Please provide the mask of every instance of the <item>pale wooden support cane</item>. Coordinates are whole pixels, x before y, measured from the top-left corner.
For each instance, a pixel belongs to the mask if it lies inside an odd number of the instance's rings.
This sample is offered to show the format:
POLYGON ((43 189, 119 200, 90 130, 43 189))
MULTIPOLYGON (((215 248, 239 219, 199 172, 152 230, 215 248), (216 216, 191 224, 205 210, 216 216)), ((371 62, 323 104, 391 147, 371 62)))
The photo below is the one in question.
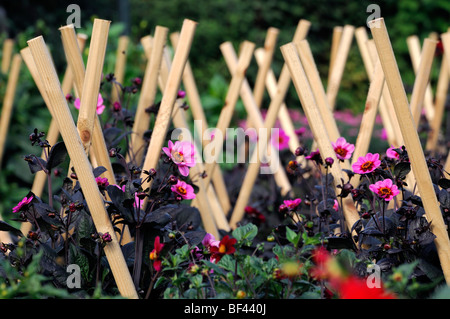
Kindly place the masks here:
MULTIPOLYGON (((68 63, 74 75, 74 81, 75 91, 80 95, 80 110, 77 123, 77 128, 81 137, 83 133, 85 138, 84 145, 86 154, 88 155, 91 139, 92 141, 92 150, 95 156, 97 165, 105 167, 106 171, 102 175, 107 178, 110 184, 116 184, 116 181, 100 122, 96 113, 96 108, 106 47, 107 37, 110 21, 105 20, 95 19, 94 24, 93 33, 91 37, 91 46, 86 69, 85 68, 73 25, 71 25, 60 28, 64 49, 68 63), (94 110, 86 110, 84 119, 82 114, 83 102, 83 98, 88 71, 93 75, 89 82, 94 85, 85 91, 92 96, 87 101, 87 106, 91 106, 94 110), (96 80, 98 84, 91 83, 96 80), (80 115, 82 120, 80 121, 80 115)), ((125 224, 122 230, 122 243, 125 244, 132 240, 128 228, 125 224)))
MULTIPOLYGON (((289 113, 289 111, 285 103, 283 102, 279 110, 278 117, 282 128, 289 137, 289 147, 292 153, 295 154, 296 149, 301 146, 297 135, 295 132, 295 128, 289 113)), ((277 85, 277 81, 273 70, 269 69, 266 79, 266 87, 271 98, 274 98, 278 91, 282 91, 285 96, 289 87, 290 82, 286 84, 283 88, 277 85)), ((301 19, 298 24, 292 40, 295 43, 299 43, 301 40, 305 39, 309 30, 311 23, 307 20, 301 19)), ((290 79, 290 75, 286 65, 283 64, 278 82, 284 82, 284 78, 286 77, 290 79)), ((262 63, 263 59, 264 51, 263 49, 256 49, 255 52, 257 63, 262 63)), ((304 156, 299 156, 297 159, 298 163, 303 166, 309 165, 304 156)))
MULTIPOLYGON (((215 138, 210 142, 213 147, 214 145, 214 154, 211 154, 212 158, 206 158, 205 169, 207 175, 203 182, 207 185, 209 185, 220 157, 222 154, 221 149, 222 151, 227 128, 229 128, 235 108, 235 106, 239 98, 241 87, 244 81, 246 71, 251 61, 255 46, 255 44, 249 41, 244 41, 241 46, 241 53, 236 66, 231 73, 232 77, 219 118, 216 126, 215 131, 219 133, 221 138, 215 138)), ((232 47, 231 42, 225 42, 220 45, 220 49, 223 51, 226 47, 232 47)))
MULTIPOLYGON (((116 58, 114 70, 114 74, 115 80, 119 83, 123 85, 124 81, 126 65, 127 57, 127 53, 129 42, 129 37, 126 35, 121 35, 118 40, 118 44, 116 54, 116 58)), ((112 103, 121 101, 121 93, 122 91, 119 85, 113 84, 111 91, 111 99, 112 103)))
POLYGON ((7 137, 13 109, 17 86, 19 78, 22 61, 20 54, 15 54, 12 59, 11 68, 8 78, 1 112, 0 123, 0 171, 1 169, 7 137))
MULTIPOLYGON (((256 180, 260 172, 262 157, 266 155, 264 150, 268 150, 268 143, 270 143, 270 132, 274 125, 278 116, 279 111, 285 98, 285 90, 278 90, 274 97, 273 97, 269 106, 266 118, 264 124, 265 134, 258 139, 257 147, 254 150, 243 182, 230 220, 230 224, 233 229, 235 229, 244 216, 245 208, 248 203, 250 197, 256 180)), ((290 77, 285 76, 281 77, 277 85, 281 88, 289 87, 290 82, 290 77)), ((284 167, 277 167, 278 170, 284 170, 284 167)))
POLYGON ((264 46, 264 60, 261 65, 258 69, 256 76, 253 92, 254 99, 259 108, 261 108, 265 90, 265 83, 268 71, 270 68, 273 58, 274 53, 276 48, 276 44, 279 32, 279 29, 271 27, 267 30, 264 46))
POLYGON ((99 190, 92 171, 92 168, 86 155, 84 148, 60 85, 58 77, 46 45, 44 40, 41 36, 28 41, 35 63, 43 83, 45 90, 63 139, 78 174, 78 179, 82 188, 96 228, 99 233, 110 233, 112 240, 104 248, 105 253, 110 267, 120 293, 123 297, 132 298, 138 298, 138 296, 125 260, 123 255, 113 227, 106 210, 102 196, 99 190))
POLYGON ((144 138, 144 133, 148 130, 150 125, 151 115, 145 111, 146 109, 155 103, 155 99, 157 94, 159 76, 164 47, 166 43, 169 29, 161 26, 156 26, 154 37, 152 41, 151 52, 147 64, 143 80, 137 107, 135 114, 135 118, 132 131, 130 149, 127 154, 127 162, 131 161, 138 166, 140 166, 144 157, 146 142, 144 138))
MULTIPOLYGON (((364 112, 361 121, 359 132, 356 140, 355 147, 352 157, 352 165, 357 161, 359 157, 365 156, 368 152, 378 109, 381 98, 385 80, 383 70, 378 59, 375 65, 373 79, 371 80, 366 100, 364 112)), ((356 188, 360 181, 357 179, 352 182, 352 185, 356 188)))
POLYGON ((328 75, 328 79, 327 83, 330 83, 332 71, 334 67, 334 63, 336 59, 337 53, 342 35, 343 30, 343 26, 335 26, 333 29, 331 45, 330 53, 329 66, 328 75))
MULTIPOLYGON (((441 39, 443 44, 444 52, 444 57, 447 61, 447 65, 449 74, 450 74, 450 29, 448 32, 444 33, 441 35, 441 39)), ((446 172, 450 172, 450 153, 449 153, 444 166, 444 169, 446 172)))
MULTIPOLYGON (((305 39, 296 44, 297 50, 305 72, 316 101, 317 106, 329 135, 330 140, 334 142, 341 136, 334 118, 333 113, 328 101, 326 93, 324 88, 309 45, 308 41, 305 39)), ((344 160, 341 165, 347 169, 351 168, 348 160, 344 160)))
MULTIPOLYGON (((196 146, 194 146, 196 166, 190 168, 189 173, 191 180, 197 180, 197 184, 199 188, 196 198, 191 201, 191 205, 198 208, 200 212, 204 228, 206 232, 213 234, 216 238, 220 238, 219 229, 229 231, 230 229, 228 222, 213 188, 206 185, 201 176, 204 169, 201 156, 196 146)), ((185 112, 182 108, 182 103, 180 99, 177 99, 172 115, 172 121, 174 126, 182 130, 181 134, 182 140, 193 141, 185 116, 185 112)), ((164 92, 171 66, 170 55, 166 47, 164 52, 159 81, 161 90, 164 92)))
MULTIPOLYGON (((334 164, 330 167, 330 172, 333 176, 335 189, 337 196, 340 192, 338 186, 344 178, 344 174, 338 161, 330 140, 323 120, 318 110, 314 96, 297 51, 295 44, 289 43, 280 47, 287 66, 288 65, 291 76, 302 106, 315 139, 319 148, 322 158, 330 157, 334 160, 334 164)), ((350 231, 352 227, 360 218, 352 199, 348 196, 342 199, 342 208, 347 228, 350 231)))
POLYGON ((435 52, 437 41, 428 38, 424 40, 424 44, 421 56, 419 65, 416 72, 416 78, 414 84, 410 102, 410 106, 414 121, 417 129, 419 124, 422 112, 423 106, 426 105, 433 111, 433 115, 425 107, 426 114, 430 114, 427 117, 430 122, 433 117, 434 113, 434 109, 432 103, 432 96, 431 99, 431 104, 424 102, 427 100, 424 100, 426 96, 427 88, 429 88, 431 93, 431 88, 429 85, 430 75, 435 52))
POLYGON ((438 144, 438 140, 443 117, 445 110, 445 105, 447 97, 449 82, 450 71, 449 70, 449 60, 444 54, 442 57, 440 71, 436 89, 435 100, 435 114, 430 124, 431 128, 430 133, 429 131, 425 149, 428 151, 435 151, 438 144))
MULTIPOLYGON (((264 129, 264 124, 262 116, 259 109, 256 104, 251 90, 248 81, 244 79, 241 86, 240 91, 240 95, 243 102, 248 115, 251 117, 253 126, 257 131, 261 128, 264 129)), ((281 190, 281 194, 285 196, 290 194, 292 190, 292 186, 286 174, 285 170, 276 170, 274 174, 274 178, 277 185, 281 190)), ((238 60, 236 54, 231 44, 226 46, 221 46, 221 50, 226 62, 228 68, 231 74, 236 69, 238 60)), ((276 154, 275 156, 279 155, 276 153, 272 144, 269 144, 269 154, 276 154)))
POLYGON ((345 25, 342 30, 342 34, 336 54, 336 56, 327 86, 327 96, 329 105, 332 111, 334 110, 337 97, 340 85, 344 71, 346 62, 348 57, 354 34, 354 26, 349 25, 345 25))
MULTIPOLYGON (((204 148, 207 144, 207 140, 205 139, 206 131, 209 127, 207 119, 205 115, 200 97, 190 63, 187 60, 182 79, 184 88, 186 92, 189 105, 195 123, 201 123, 200 127, 196 127, 197 131, 201 134, 201 141, 204 148)), ((219 166, 213 172, 212 180, 216 194, 220 194, 219 199, 223 212, 227 215, 231 209, 231 205, 228 193, 222 172, 219 166)), ((170 34, 171 43, 175 49, 179 40, 179 32, 175 32, 170 34)))
POLYGON ((384 19, 380 18, 369 22, 370 27, 385 76, 403 136, 406 148, 410 159, 412 170, 416 178, 418 190, 420 194, 427 219, 431 222, 431 231, 436 237, 434 240, 446 282, 450 284, 450 243, 446 226, 442 216, 440 206, 437 200, 425 157, 422 148, 409 106, 407 97, 403 85, 401 77, 385 24, 384 19))
MULTIPOLYGON (((157 167, 163 145, 169 126, 174 106, 178 93, 185 64, 188 58, 194 35, 197 24, 197 22, 187 19, 185 19, 180 34, 180 41, 175 52, 172 64, 165 89, 162 98, 159 111, 157 115, 148 150, 143 167, 143 171, 152 169, 157 167)), ((142 186, 144 190, 148 188, 150 192, 151 190, 152 181, 144 182, 142 186)), ((143 172, 141 176, 143 180, 147 177, 143 172)), ((146 207, 146 200, 143 206, 146 207)))
MULTIPOLYGON (((20 54, 14 54, 11 64, 11 70, 10 70, 3 102, 2 111, 0 121, 0 172, 1 170, 2 160, 6 142, 7 134, 12 113, 17 85, 19 77, 22 59, 20 54)), ((0 235, 0 242, 7 243, 13 242, 9 233, 1 230, 0 235)))
MULTIPOLYGON (((51 106, 48 101, 46 94, 32 56, 28 46, 20 51, 23 59, 28 68, 33 79, 48 109, 50 110, 51 106)), ((35 177, 31 189, 31 190, 36 196, 41 197, 43 192, 44 187, 47 180, 47 176, 44 172, 40 171, 35 174, 35 177)), ((46 137, 46 138, 50 145, 54 145, 58 141, 59 131, 56 120, 52 117, 46 137)), ((67 67, 62 83, 62 91, 65 96, 71 92, 73 85, 73 81, 74 77, 71 68, 67 67)), ((27 234, 32 229, 32 223, 26 222, 21 224, 21 230, 23 234, 27 234)), ((79 34, 77 37, 81 51, 84 47, 87 36, 83 34, 79 34)), ((44 158, 45 155, 43 151, 40 158, 44 158)))
POLYGON ((10 67, 11 61, 13 54, 13 52, 15 41, 9 38, 4 40, 2 51, 1 70, 3 74, 7 74, 10 67))
MULTIPOLYGON (((390 99, 390 95, 386 84, 383 85, 382 98, 379 105, 379 113, 383 122, 383 126, 386 132, 389 145, 400 147, 402 144, 402 139, 398 124, 394 121, 394 117, 389 115, 392 108, 388 107, 392 102, 390 99)), ((374 45, 373 40, 369 41, 366 29, 366 27, 358 27, 355 31, 355 36, 357 43, 369 81, 369 84, 373 79, 374 71, 374 67, 378 58, 372 51, 376 51, 375 48, 371 49, 368 48, 374 45)))
MULTIPOLYGON (((421 47, 419 38, 415 35, 408 37, 406 41, 410 55, 411 60, 414 72, 417 78, 424 51, 421 51, 421 47)), ((433 94, 430 83, 426 87, 425 95, 423 100, 423 104, 425 111, 425 115, 428 122, 431 122, 434 116, 433 94)), ((428 37, 428 41, 432 40, 437 41, 428 37)), ((413 111, 414 118, 415 116, 413 111)))

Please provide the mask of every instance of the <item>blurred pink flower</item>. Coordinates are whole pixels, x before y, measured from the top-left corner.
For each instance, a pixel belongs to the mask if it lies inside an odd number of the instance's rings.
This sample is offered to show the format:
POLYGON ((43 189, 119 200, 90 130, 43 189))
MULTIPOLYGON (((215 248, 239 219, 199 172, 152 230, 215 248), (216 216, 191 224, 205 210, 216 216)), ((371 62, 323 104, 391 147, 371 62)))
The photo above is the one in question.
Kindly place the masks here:
POLYGON ((399 152, 398 154, 395 150, 395 147, 392 146, 386 150, 386 155, 388 158, 395 159, 399 159, 400 157, 399 152))
POLYGON ((276 149, 281 150, 288 148, 289 148, 289 141, 290 137, 281 129, 279 129, 278 132, 278 134, 272 134, 271 137, 271 143, 276 149))
POLYGON ((386 201, 390 201, 395 196, 399 194, 399 192, 398 188, 393 182, 391 179, 386 179, 382 181, 379 181, 374 184, 369 185, 369 189, 382 198, 386 201))
POLYGON ((192 143, 185 141, 180 142, 180 141, 173 142, 169 140, 168 147, 165 147, 162 149, 167 156, 171 158, 173 162, 177 165, 181 175, 188 176, 189 172, 189 167, 195 166, 195 161, 194 157, 195 155, 194 150, 194 146, 192 143))
POLYGON ((379 159, 379 154, 377 153, 373 154, 371 153, 367 153, 366 156, 360 157, 358 159, 352 166, 353 171, 358 174, 365 174, 373 172, 375 169, 381 165, 381 161, 379 159))
POLYGON ((348 143, 345 138, 341 137, 340 137, 333 143, 332 141, 332 145, 336 154, 336 157, 340 160, 345 160, 351 158, 351 156, 355 148, 356 147, 352 144, 348 143))
MULTIPOLYGON (((97 107, 96 111, 98 115, 102 114, 105 108, 105 105, 102 103, 104 102, 101 93, 100 95, 100 92, 98 96, 97 107)), ((76 100, 75 98, 74 104, 75 108, 80 109, 80 103, 81 103, 79 98, 77 98, 76 100)))

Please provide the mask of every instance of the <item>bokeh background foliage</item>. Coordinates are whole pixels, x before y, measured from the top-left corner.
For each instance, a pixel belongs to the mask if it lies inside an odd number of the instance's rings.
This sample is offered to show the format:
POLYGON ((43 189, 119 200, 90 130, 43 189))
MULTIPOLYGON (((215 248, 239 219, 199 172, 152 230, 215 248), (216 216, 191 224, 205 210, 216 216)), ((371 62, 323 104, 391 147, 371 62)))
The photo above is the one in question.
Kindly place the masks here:
MULTIPOLYGON (((132 43, 129 48, 125 79, 126 86, 134 77, 143 76, 145 61, 139 39, 145 35, 152 34, 156 25, 168 27, 171 32, 179 31, 185 17, 197 21, 198 25, 189 58, 210 124, 215 124, 231 77, 219 49, 221 43, 231 41, 237 50, 243 40, 253 41, 258 46, 263 46, 268 27, 280 28, 278 44, 290 43, 299 19, 307 19, 312 23, 308 38, 320 73, 326 86, 332 33, 333 27, 349 24, 356 27, 364 26, 370 13, 366 12, 367 6, 372 3, 378 4, 385 19, 406 88, 412 88, 414 78, 405 38, 415 33, 422 40, 432 32, 442 33, 448 29, 449 0, 382 1, 350 0, 213 0, 131 0, 61 1, 55 0, 40 2, 29 0, 16 0, 0 2, 0 41, 10 36, 16 40, 16 52, 25 47, 27 40, 42 34, 51 50, 59 74, 63 75, 66 65, 58 28, 66 24, 70 12, 66 12, 67 5, 77 3, 81 10, 81 28, 76 31, 90 34, 93 18, 112 20, 104 73, 113 72, 117 39, 122 34, 129 35, 132 43)), ((34 128, 45 131, 50 121, 49 115, 25 65, 22 67, 8 139, 6 154, 0 174, 0 213, 8 216, 12 207, 28 193, 33 178, 22 156, 32 153, 40 155, 40 149, 32 148, 27 138, 34 128)), ((345 69, 336 106, 337 110, 349 110, 355 114, 362 112, 368 87, 368 81, 355 39, 345 69)), ((283 63, 281 52, 276 50, 273 65, 274 72, 278 75, 283 63)), ((299 101, 292 86, 287 102, 289 107, 299 108, 299 101)), ((254 60, 248 71, 248 80, 252 86, 257 69, 254 60)), ((2 101, 7 80, 3 74, 0 79, 0 97, 2 101)), ((435 64, 431 81, 436 81, 439 68, 435 64)), ((238 114, 245 114, 240 102, 237 107, 238 114)), ((271 102, 266 95, 263 107, 271 102)))

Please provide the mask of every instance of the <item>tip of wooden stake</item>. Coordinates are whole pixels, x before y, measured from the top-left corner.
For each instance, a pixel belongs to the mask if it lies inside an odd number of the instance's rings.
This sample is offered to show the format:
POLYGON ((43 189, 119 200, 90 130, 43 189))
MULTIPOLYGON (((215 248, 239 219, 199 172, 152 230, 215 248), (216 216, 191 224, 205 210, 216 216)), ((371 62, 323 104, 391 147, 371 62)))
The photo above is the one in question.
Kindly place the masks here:
POLYGON ((74 24, 68 24, 70 25, 66 25, 59 28, 58 30, 61 30, 59 31, 66 29, 75 29, 75 28, 74 24))
POLYGON ((370 29, 374 28, 378 28, 380 27, 380 23, 384 23, 384 18, 381 17, 381 18, 374 19, 370 21, 367 23, 370 29))

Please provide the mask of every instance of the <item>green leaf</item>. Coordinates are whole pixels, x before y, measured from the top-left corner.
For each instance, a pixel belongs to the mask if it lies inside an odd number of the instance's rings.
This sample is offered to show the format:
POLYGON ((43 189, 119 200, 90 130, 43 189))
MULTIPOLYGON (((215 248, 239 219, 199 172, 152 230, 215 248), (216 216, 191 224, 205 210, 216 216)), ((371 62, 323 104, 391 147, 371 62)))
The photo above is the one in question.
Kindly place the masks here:
POLYGON ((251 243, 256 236, 258 232, 258 230, 257 226, 251 223, 247 224, 239 227, 234 230, 233 229, 232 235, 237 241, 243 244, 247 245, 251 245, 251 243))
POLYGON ((301 233, 298 233, 298 234, 288 227, 286 227, 286 237, 288 241, 292 243, 296 248, 298 244, 301 237, 301 233))

